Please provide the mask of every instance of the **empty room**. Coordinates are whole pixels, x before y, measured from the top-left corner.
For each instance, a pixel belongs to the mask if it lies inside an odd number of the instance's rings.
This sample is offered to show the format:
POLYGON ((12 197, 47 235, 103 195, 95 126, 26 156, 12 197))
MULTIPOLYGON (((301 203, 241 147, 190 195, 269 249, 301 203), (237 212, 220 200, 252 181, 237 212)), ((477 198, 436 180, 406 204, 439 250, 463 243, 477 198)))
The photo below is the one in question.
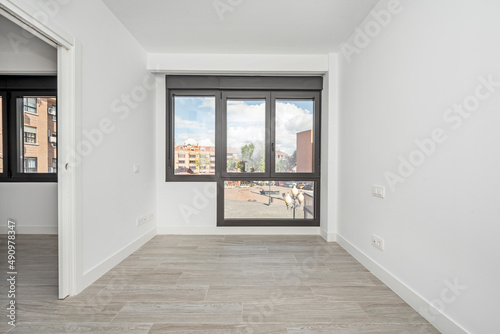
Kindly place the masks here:
POLYGON ((498 256, 500 248, 493 240, 500 232, 500 176, 500 132, 495 128, 500 122, 500 2, 496 0, 191 0, 0 0, 0 301, 1 311, 0 333, 156 333, 395 334, 492 334, 500 332, 497 301, 500 297, 498 256))

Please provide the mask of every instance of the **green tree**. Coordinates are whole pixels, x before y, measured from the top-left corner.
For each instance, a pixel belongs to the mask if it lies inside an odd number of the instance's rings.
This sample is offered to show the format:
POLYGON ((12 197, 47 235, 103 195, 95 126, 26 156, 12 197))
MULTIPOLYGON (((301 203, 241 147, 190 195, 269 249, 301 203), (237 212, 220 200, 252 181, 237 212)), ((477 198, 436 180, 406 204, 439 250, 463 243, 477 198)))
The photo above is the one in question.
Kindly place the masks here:
POLYGON ((195 164, 196 168, 198 171, 199 172, 200 172, 202 163, 200 156, 197 156, 195 160, 195 164))
POLYGON ((255 145, 252 143, 244 145, 241 149, 242 162, 241 160, 239 163, 238 168, 239 168, 241 172, 246 172, 252 168, 252 157, 255 149, 255 145))
POLYGON ((240 172, 244 173, 245 171, 245 162, 241 161, 238 161, 237 164, 237 168, 240 172))
POLYGON ((252 143, 248 144, 247 144, 241 148, 241 152, 243 161, 251 161, 251 159, 255 149, 255 145, 252 143))
POLYGON ((227 159, 227 169, 229 172, 233 172, 237 171, 238 167, 237 165, 238 161, 237 161, 236 157, 232 156, 227 159))

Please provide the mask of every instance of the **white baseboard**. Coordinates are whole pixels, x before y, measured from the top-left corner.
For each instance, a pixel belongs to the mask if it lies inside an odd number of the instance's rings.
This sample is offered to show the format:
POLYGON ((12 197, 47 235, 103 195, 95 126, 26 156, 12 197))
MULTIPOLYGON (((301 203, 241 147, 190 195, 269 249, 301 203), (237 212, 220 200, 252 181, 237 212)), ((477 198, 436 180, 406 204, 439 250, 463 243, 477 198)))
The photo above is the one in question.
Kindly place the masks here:
POLYGON ((337 237, 336 233, 329 233, 322 229, 320 229, 320 234, 323 239, 327 242, 336 242, 337 238, 337 237))
POLYGON ((444 334, 467 334, 469 333, 453 320, 444 314, 440 312, 421 296, 401 281, 391 273, 377 263, 339 234, 337 234, 337 242, 342 247, 386 285, 414 309, 418 312, 435 327, 444 334), (421 312, 420 310, 425 310, 434 315, 433 319, 429 319, 427 315, 421 312))
MULTIPOLYGON (((53 226, 17 226, 17 224, 15 229, 17 234, 58 234, 58 227, 57 225, 53 226)), ((8 229, 7 226, 0 226, 0 234, 7 234, 8 229)))
POLYGON ((160 235, 320 235, 320 227, 214 227, 184 226, 157 226, 157 233, 160 235))
POLYGON ((156 236, 156 228, 154 228, 149 231, 134 241, 130 243, 115 253, 107 259, 103 261, 91 269, 84 273, 82 281, 83 290, 89 286, 106 273, 113 268, 122 261, 149 241, 156 236))

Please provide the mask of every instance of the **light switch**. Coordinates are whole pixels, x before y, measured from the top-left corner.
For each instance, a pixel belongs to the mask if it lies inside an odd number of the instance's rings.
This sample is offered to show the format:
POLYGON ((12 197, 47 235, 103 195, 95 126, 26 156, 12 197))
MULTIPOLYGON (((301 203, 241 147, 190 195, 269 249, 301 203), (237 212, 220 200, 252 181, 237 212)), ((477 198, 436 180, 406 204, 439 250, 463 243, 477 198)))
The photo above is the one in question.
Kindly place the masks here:
POLYGON ((133 166, 133 172, 135 173, 139 173, 140 169, 139 165, 135 164, 133 166))
POLYGON ((372 195, 375 197, 381 198, 385 198, 385 187, 381 186, 377 186, 375 185, 373 186, 372 187, 372 195))

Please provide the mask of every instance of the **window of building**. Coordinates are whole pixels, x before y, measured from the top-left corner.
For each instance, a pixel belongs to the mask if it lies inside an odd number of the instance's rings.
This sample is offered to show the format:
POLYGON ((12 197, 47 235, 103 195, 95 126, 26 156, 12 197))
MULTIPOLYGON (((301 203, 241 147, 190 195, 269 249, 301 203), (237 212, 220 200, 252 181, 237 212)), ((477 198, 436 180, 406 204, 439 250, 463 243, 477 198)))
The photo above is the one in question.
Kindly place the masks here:
POLYGON ((38 172, 37 165, 37 158, 35 157, 25 157, 24 160, 24 173, 36 173, 38 172))
POLYGON ((0 124, 1 133, 0 137, 0 182, 57 182, 57 123, 55 119, 57 102, 56 93, 57 77, 48 77, 0 76, 1 115, 0 124))
POLYGON ((183 95, 175 95, 172 100, 172 129, 174 149, 170 157, 171 165, 172 175, 194 177, 214 175, 213 169, 209 167, 216 162, 206 158, 205 154, 199 154, 215 146, 215 98, 211 96, 183 95), (185 159, 185 151, 190 152, 189 157, 189 161, 185 159))
POLYGON ((309 173, 314 171, 314 156, 313 152, 314 146, 314 99, 300 100, 287 100, 277 99, 275 102, 276 118, 275 127, 275 140, 276 144, 275 157, 275 168, 278 173, 309 173))
POLYGON ((320 95, 322 87, 322 77, 299 78, 287 77, 193 77, 167 76, 167 117, 169 126, 167 140, 167 181, 216 181, 218 185, 217 206, 218 226, 319 226, 320 144, 320 95), (179 159, 179 153, 183 148, 191 152, 189 160, 179 159))
POLYGON ((31 97, 29 98, 25 98, 23 99, 24 111, 26 113, 37 114, 37 98, 31 97))
POLYGON ((57 173, 57 160, 58 159, 54 158, 52 160, 52 170, 48 170, 50 171, 48 172, 57 173))
POLYGON ((51 120, 55 122, 57 121, 57 109, 56 105, 52 105, 48 108, 48 112, 50 116, 51 114, 51 120))
POLYGON ((31 144, 35 144, 37 143, 36 138, 36 128, 34 127, 24 125, 24 143, 31 144))

